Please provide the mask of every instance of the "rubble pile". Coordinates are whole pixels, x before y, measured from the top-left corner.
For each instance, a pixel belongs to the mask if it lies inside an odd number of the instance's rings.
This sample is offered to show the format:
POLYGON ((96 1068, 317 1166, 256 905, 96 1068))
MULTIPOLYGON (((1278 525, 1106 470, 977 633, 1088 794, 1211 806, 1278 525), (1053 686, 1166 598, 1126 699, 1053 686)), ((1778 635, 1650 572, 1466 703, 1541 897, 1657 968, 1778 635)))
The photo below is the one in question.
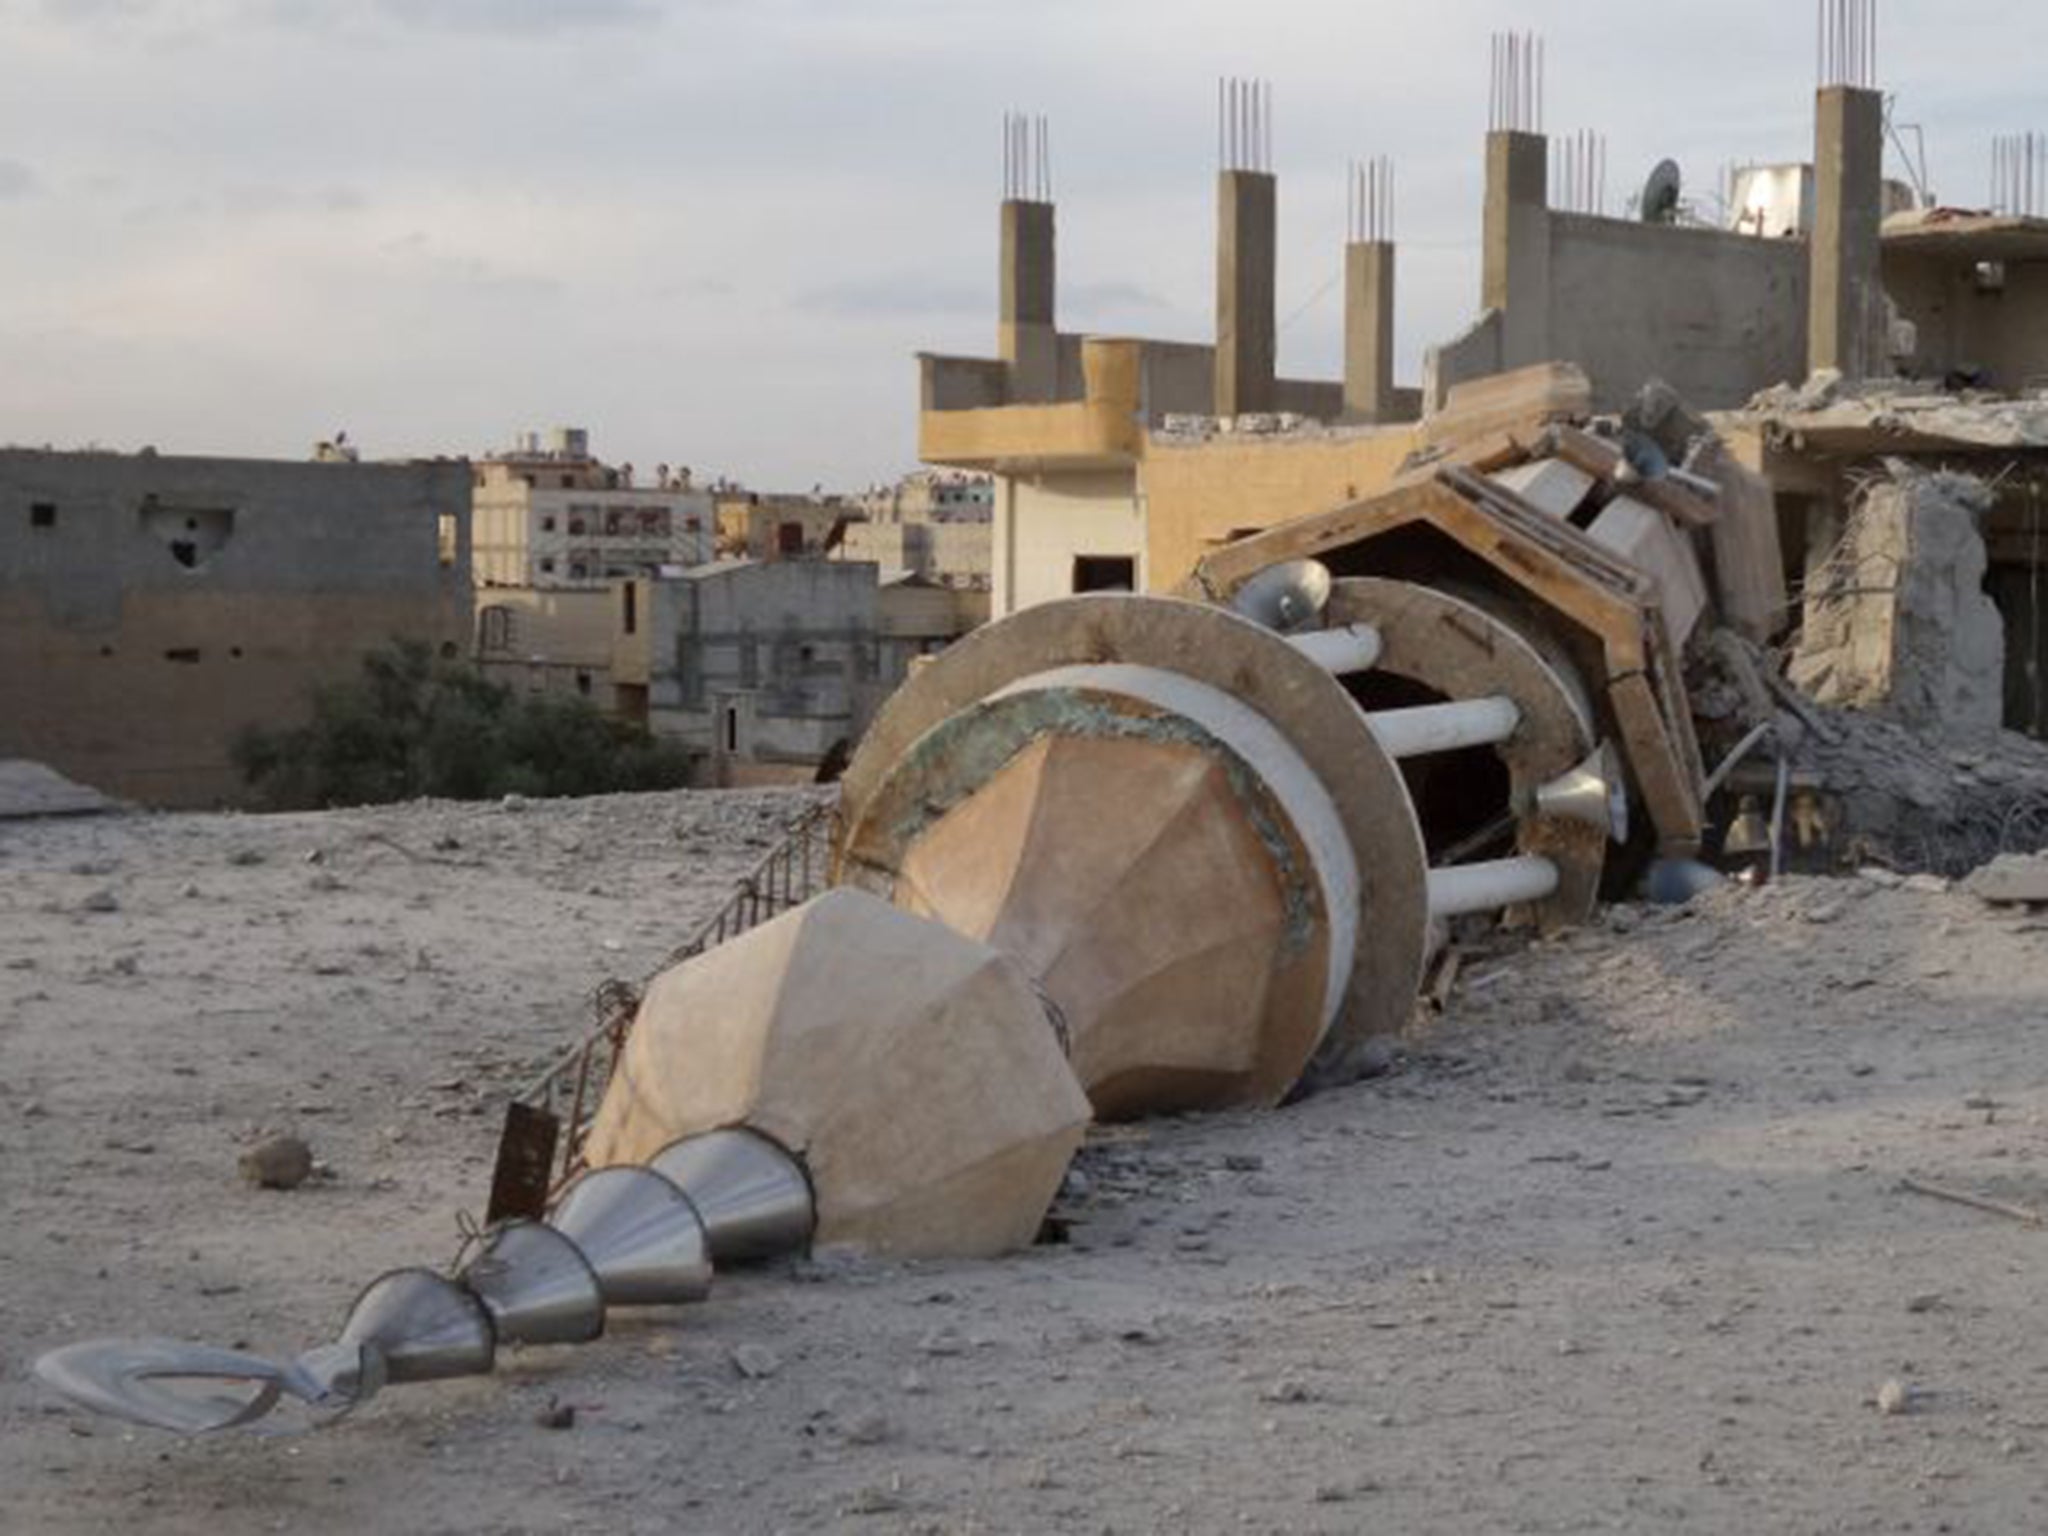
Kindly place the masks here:
POLYGON ((1951 740, 1974 741, 1996 734, 2002 724, 2006 641, 1999 611, 1983 590, 1988 560, 1981 529, 1992 495, 1982 480, 1958 473, 1925 471, 1893 458, 1884 462, 1885 478, 1867 484, 1834 551, 1808 579, 1803 629, 1788 666, 1789 679, 1820 703, 1887 713, 1911 730, 1951 740))

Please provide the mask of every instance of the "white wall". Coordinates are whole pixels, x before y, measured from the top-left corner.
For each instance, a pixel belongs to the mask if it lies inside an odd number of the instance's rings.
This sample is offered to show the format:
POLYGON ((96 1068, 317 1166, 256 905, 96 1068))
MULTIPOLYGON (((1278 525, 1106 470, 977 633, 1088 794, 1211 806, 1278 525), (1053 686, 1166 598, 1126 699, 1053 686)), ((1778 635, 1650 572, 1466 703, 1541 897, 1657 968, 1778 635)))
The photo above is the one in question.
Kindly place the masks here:
POLYGON ((993 617, 1000 618, 1021 609, 1072 595, 1075 560, 1084 556, 1127 556, 1135 561, 1136 590, 1144 590, 1145 519, 1138 498, 1135 469, 1051 472, 1029 478, 1001 477, 997 489, 993 617))

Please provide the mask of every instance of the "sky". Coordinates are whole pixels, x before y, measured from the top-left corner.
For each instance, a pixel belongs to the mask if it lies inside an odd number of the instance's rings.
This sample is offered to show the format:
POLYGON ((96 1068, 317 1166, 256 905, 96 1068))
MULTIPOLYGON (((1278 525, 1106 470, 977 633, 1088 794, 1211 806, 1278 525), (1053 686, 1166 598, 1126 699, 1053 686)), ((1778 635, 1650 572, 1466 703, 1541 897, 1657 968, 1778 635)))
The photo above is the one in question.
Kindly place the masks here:
MULTIPOLYGON (((0 0, 0 442, 294 457, 341 429, 373 457, 493 452, 522 430, 580 424, 608 461, 683 465, 764 488, 861 487, 914 466, 917 351, 994 351, 1001 115, 1012 108, 1051 119, 1063 329, 1201 341, 1213 330, 1215 80, 1224 74, 1272 81, 1281 209, 1281 368, 1292 377, 1339 375, 1346 161, 1385 154, 1397 162, 1401 371, 1475 318, 1489 35, 1533 28, 1548 44, 1547 127, 1606 135, 1613 211, 1665 156, 1708 192, 1727 163, 1809 158, 1815 39, 1809 0, 1306 0, 349 0, 0 0)), ((1997 0, 1882 0, 1881 76, 1901 124, 1924 124, 1933 190, 1952 204, 1984 201, 1991 135, 2048 128, 2038 62, 2048 51, 2048 7, 1997 0)))

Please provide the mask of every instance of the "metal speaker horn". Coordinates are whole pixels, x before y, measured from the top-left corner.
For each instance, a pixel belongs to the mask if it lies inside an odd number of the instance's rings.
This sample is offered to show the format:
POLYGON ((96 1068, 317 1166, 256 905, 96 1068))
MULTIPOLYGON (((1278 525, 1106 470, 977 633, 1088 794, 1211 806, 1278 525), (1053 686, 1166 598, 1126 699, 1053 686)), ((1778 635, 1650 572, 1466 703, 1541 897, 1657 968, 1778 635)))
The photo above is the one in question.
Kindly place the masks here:
POLYGON ((802 1253, 808 1249, 815 1223, 814 1195, 801 1165, 779 1145, 749 1129, 726 1129, 677 1141, 657 1155, 649 1166, 681 1188, 703 1219, 714 1264, 718 1267, 802 1253))
POLYGON ((48 1386, 79 1406, 125 1421, 194 1437, 247 1425, 270 1411, 285 1388, 286 1367, 245 1353, 153 1340, 103 1340, 69 1346, 42 1356, 34 1365, 35 1374, 48 1386))
POLYGON ((712 1270, 704 1224, 685 1194, 669 1179, 644 1167, 612 1167, 585 1174, 567 1191, 549 1223, 577 1246, 596 1274, 606 1306, 663 1306, 703 1300, 710 1293, 712 1270))
POLYGON ((1302 560, 1273 566, 1247 581, 1236 593, 1230 606, 1239 615, 1278 633, 1291 633, 1312 625, 1325 612, 1333 591, 1333 575, 1327 566, 1315 560, 1302 560))
POLYGON ((1617 844, 1626 842, 1629 835, 1629 811, 1626 788, 1618 756, 1611 744, 1604 744, 1578 766, 1537 789, 1533 808, 1542 816, 1575 821, 1599 830, 1617 844))
POLYGON ((482 1301, 500 1341, 548 1345, 581 1344, 597 1339, 604 1329, 604 1301, 597 1274, 576 1244, 550 1226, 517 1220, 491 1231, 479 1256, 463 1271, 463 1281, 482 1301))
POLYGON ((371 1375, 395 1385, 488 1374, 493 1368, 496 1338, 483 1304, 470 1290, 430 1270, 407 1269, 391 1272, 373 1282, 359 1297, 340 1336, 336 1358, 353 1348, 369 1359, 371 1375))

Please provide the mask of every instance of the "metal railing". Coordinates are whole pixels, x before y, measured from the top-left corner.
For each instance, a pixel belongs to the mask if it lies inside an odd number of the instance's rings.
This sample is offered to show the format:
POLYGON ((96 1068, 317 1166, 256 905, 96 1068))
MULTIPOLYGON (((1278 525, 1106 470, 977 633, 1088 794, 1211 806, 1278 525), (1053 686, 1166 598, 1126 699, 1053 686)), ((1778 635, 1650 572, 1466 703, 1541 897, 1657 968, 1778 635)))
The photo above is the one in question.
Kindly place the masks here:
POLYGON ((537 1207, 582 1169, 587 1135, 622 1055, 647 987, 663 972, 705 953, 806 902, 821 891, 829 878, 830 840, 836 805, 824 800, 808 808, 786 828, 782 841, 739 883, 723 906, 637 983, 609 979, 593 993, 594 1027, 513 1098, 499 1152, 489 1220, 539 1213, 537 1207))

